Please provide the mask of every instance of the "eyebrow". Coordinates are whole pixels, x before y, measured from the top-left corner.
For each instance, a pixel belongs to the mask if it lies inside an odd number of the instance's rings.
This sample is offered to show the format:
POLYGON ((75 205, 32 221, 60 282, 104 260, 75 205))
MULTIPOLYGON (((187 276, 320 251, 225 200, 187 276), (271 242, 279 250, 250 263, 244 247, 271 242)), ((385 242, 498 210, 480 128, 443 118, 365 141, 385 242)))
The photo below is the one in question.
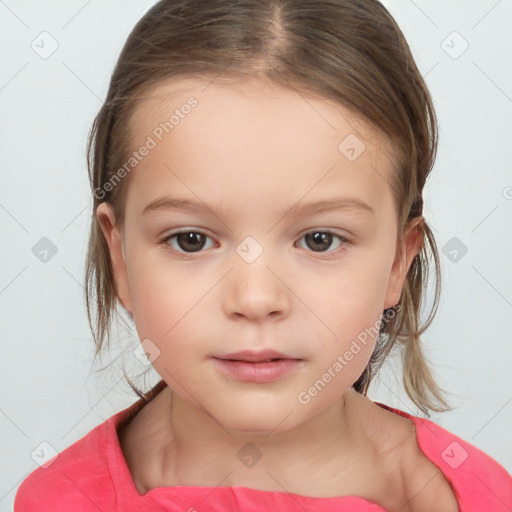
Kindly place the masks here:
MULTIPOLYGON (((357 213, 362 213, 375 215, 375 210, 369 205, 360 199, 354 198, 334 198, 330 199, 307 203, 297 203, 278 212, 279 217, 287 215, 295 217, 302 217, 308 214, 312 214, 341 209, 357 213)), ((145 206, 141 215, 147 215, 155 211, 178 210, 189 211, 193 213, 212 212, 222 216, 221 207, 216 208, 212 208, 204 203, 197 202, 186 199, 172 198, 167 196, 163 196, 154 200, 145 206)))

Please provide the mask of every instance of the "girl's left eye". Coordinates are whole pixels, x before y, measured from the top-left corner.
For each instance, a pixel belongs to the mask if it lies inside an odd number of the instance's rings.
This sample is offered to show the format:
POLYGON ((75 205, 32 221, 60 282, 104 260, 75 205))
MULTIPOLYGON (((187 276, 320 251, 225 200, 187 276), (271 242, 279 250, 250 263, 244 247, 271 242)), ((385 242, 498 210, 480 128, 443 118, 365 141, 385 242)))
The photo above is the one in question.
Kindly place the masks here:
MULTIPOLYGON (((326 252, 329 254, 325 257, 332 257, 345 248, 346 244, 351 243, 348 239, 329 230, 315 230, 302 235, 300 239, 304 238, 306 242, 307 248, 311 248, 313 252, 322 253, 326 252), (341 241, 334 250, 326 251, 323 249, 328 249, 332 244, 335 237, 341 241)), ((202 232, 196 231, 181 231, 183 232, 172 233, 160 241, 164 243, 175 241, 178 248, 171 243, 168 243, 175 252, 189 254, 200 251, 205 248, 206 239, 212 239, 202 232)))
POLYGON ((317 252, 322 253, 327 252, 326 256, 322 257, 335 257, 337 254, 345 249, 345 245, 350 242, 347 238, 328 230, 323 231, 321 230, 314 230, 305 234, 300 238, 304 238, 308 247, 313 249, 313 252, 317 252), (326 251, 321 250, 331 247, 334 238, 338 238, 341 242, 334 250, 326 251))

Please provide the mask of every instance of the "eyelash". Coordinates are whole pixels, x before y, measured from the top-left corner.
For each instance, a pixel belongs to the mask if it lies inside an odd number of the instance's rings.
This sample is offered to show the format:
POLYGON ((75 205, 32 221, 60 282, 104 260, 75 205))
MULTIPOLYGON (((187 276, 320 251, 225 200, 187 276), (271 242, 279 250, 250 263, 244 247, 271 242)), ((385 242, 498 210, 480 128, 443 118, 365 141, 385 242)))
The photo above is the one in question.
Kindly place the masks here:
MULTIPOLYGON (((350 239, 327 229, 323 230, 315 229, 317 230, 311 230, 303 234, 299 239, 299 240, 305 237, 306 235, 316 233, 329 234, 338 239, 343 243, 339 247, 333 250, 324 252, 309 250, 310 253, 321 255, 321 259, 332 259, 336 257, 341 253, 346 250, 346 246, 352 243, 350 239)), ((200 231, 190 230, 186 230, 175 232, 169 234, 159 241, 163 244, 167 244, 167 247, 173 252, 181 256, 198 254, 204 251, 202 250, 191 252, 178 251, 169 246, 168 242, 172 239, 181 234, 189 234, 191 233, 204 235, 206 238, 212 239, 207 234, 200 231)))

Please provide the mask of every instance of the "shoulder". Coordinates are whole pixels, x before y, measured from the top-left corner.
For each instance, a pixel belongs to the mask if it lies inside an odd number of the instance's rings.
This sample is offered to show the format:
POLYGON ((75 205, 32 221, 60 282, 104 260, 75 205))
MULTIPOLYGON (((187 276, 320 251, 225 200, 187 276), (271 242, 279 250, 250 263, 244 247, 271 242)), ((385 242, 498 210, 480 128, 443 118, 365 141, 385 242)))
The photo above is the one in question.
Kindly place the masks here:
POLYGON ((399 410, 389 408, 396 413, 411 420, 415 426, 417 446, 422 455, 437 467, 452 489, 460 506, 460 510, 472 510, 479 507, 483 510, 509 510, 512 505, 512 476, 495 460, 480 449, 460 437, 437 424, 431 420, 411 415, 399 410))
POLYGON ((110 510, 109 503, 115 500, 116 492, 112 478, 112 472, 117 460, 117 437, 115 433, 116 426, 132 407, 114 415, 93 429, 80 439, 35 470, 24 479, 17 490, 14 501, 14 512, 21 512, 79 510, 85 511, 110 510))

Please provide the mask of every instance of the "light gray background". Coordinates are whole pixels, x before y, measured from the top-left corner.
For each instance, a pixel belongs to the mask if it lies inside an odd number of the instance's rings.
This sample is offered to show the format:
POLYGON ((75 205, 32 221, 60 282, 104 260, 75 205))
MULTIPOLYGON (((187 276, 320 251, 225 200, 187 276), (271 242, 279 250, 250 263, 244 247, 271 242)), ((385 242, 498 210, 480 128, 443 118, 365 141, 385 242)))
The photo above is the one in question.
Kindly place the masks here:
MULTIPOLYGON (((86 317, 82 286, 87 233, 91 204, 85 161, 86 136, 107 89, 109 78, 126 36, 154 1, 4 1, 0 1, 0 162, 1 174, 0 219, 2 231, 0 309, 2 329, 0 431, 4 447, 0 472, 0 511, 10 510, 18 484, 38 466, 30 454, 45 441, 60 452, 112 415, 137 400, 123 380, 120 367, 123 359, 132 377, 146 369, 132 354, 139 341, 120 326, 117 341, 103 365, 113 364, 102 374, 90 370, 94 348, 86 317), (49 238, 59 251, 44 264, 31 250, 44 237, 49 238), (59 46, 53 54, 40 56, 31 46, 39 45, 39 52, 51 50, 52 38, 59 46)), ((386 0, 386 4, 404 32, 434 98, 440 125, 440 143, 437 163, 425 192, 425 215, 434 230, 440 249, 451 250, 453 243, 463 244, 468 252, 455 262, 442 252, 443 290, 437 317, 423 337, 425 348, 455 411, 430 417, 437 423, 486 452, 512 473, 512 333, 512 35, 512 0, 472 1, 386 0)), ((370 389, 369 397, 419 416, 402 389, 395 358, 370 389)), ((149 381, 138 383, 146 391, 160 378, 153 370, 149 381)))

